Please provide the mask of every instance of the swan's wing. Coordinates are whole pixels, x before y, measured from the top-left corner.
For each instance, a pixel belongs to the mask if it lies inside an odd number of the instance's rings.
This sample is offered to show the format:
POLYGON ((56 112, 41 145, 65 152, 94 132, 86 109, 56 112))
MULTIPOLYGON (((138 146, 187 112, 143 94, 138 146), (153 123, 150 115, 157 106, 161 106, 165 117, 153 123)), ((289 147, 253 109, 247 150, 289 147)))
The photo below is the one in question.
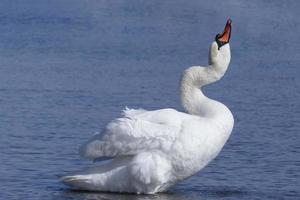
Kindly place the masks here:
POLYGON ((142 151, 155 150, 168 151, 178 136, 183 119, 179 116, 173 116, 174 121, 179 123, 174 124, 169 122, 170 118, 170 110, 162 112, 162 110, 155 111, 135 110, 130 110, 130 112, 125 111, 125 116, 114 120, 107 125, 103 132, 94 136, 79 150, 82 157, 90 159, 95 159, 105 157, 110 157, 130 155, 134 155, 142 151))

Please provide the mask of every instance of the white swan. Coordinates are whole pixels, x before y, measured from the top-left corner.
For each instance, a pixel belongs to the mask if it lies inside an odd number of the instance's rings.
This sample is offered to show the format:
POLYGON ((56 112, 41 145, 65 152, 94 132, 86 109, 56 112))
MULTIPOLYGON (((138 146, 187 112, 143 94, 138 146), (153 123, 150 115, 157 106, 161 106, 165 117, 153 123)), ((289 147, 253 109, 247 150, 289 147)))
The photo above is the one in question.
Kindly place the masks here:
POLYGON ((128 109, 123 110, 123 117, 114 120, 107 125, 101 134, 96 135, 87 142, 80 150, 81 156, 90 159, 110 159, 107 161, 103 161, 101 165, 70 176, 61 177, 62 182, 76 189, 95 191, 142 193, 149 194, 164 191, 177 182, 195 174, 217 156, 230 135, 234 124, 233 116, 228 108, 221 103, 205 96, 201 91, 202 86, 219 80, 224 74, 230 62, 230 51, 229 42, 231 31, 231 20, 228 20, 223 33, 217 35, 215 41, 211 44, 208 67, 193 66, 185 70, 182 77, 180 91, 183 106, 188 113, 179 112, 173 109, 164 109, 152 111, 128 109))

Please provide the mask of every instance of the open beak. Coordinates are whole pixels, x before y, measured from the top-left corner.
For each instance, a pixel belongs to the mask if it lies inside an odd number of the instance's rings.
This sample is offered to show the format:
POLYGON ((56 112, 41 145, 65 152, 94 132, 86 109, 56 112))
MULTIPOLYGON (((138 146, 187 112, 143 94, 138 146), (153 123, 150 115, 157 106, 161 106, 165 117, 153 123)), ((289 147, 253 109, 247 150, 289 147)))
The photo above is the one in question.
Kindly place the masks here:
POLYGON ((228 19, 223 32, 222 34, 218 34, 216 37, 216 41, 218 44, 219 48, 224 45, 228 43, 229 43, 230 38, 231 34, 231 26, 232 20, 230 19, 228 19))

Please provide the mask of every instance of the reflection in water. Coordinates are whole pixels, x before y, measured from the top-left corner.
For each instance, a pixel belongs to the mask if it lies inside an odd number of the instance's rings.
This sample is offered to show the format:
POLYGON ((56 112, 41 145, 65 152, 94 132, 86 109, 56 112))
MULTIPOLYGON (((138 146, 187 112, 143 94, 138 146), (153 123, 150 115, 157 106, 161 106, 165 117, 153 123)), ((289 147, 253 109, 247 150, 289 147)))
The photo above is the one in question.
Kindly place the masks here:
MULTIPOLYGON (((64 191, 62 194, 62 199, 68 199, 89 200, 138 200, 191 200, 192 198, 187 195, 182 195, 170 193, 163 193, 152 195, 143 195, 127 194, 107 193, 99 193, 89 192, 69 191, 64 191)), ((201 199, 199 196, 197 199, 201 199)))
POLYGON ((170 191, 164 193, 160 193, 153 195, 143 195, 129 194, 109 193, 91 192, 87 192, 71 190, 63 190, 59 197, 55 197, 55 199, 66 199, 87 200, 202 200, 219 199, 228 198, 241 199, 244 197, 252 197, 251 192, 243 190, 244 189, 231 186, 225 187, 201 187, 197 188, 193 187, 189 189, 180 188, 180 187, 176 186, 170 191))

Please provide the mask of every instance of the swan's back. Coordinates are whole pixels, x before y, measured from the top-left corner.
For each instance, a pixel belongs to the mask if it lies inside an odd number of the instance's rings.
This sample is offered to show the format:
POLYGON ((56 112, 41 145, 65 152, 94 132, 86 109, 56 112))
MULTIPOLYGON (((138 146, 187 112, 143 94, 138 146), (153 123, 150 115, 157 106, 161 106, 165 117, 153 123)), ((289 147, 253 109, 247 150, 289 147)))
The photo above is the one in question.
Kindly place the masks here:
POLYGON ((192 117, 187 114, 179 112, 173 109, 164 109, 152 111, 129 109, 123 110, 123 117, 115 119, 109 123, 101 133, 94 136, 85 144, 84 144, 80 150, 80 154, 83 158, 94 159, 121 156, 135 155, 141 152, 157 150, 156 151, 168 152, 174 142, 180 134, 181 128, 185 119, 192 117))

